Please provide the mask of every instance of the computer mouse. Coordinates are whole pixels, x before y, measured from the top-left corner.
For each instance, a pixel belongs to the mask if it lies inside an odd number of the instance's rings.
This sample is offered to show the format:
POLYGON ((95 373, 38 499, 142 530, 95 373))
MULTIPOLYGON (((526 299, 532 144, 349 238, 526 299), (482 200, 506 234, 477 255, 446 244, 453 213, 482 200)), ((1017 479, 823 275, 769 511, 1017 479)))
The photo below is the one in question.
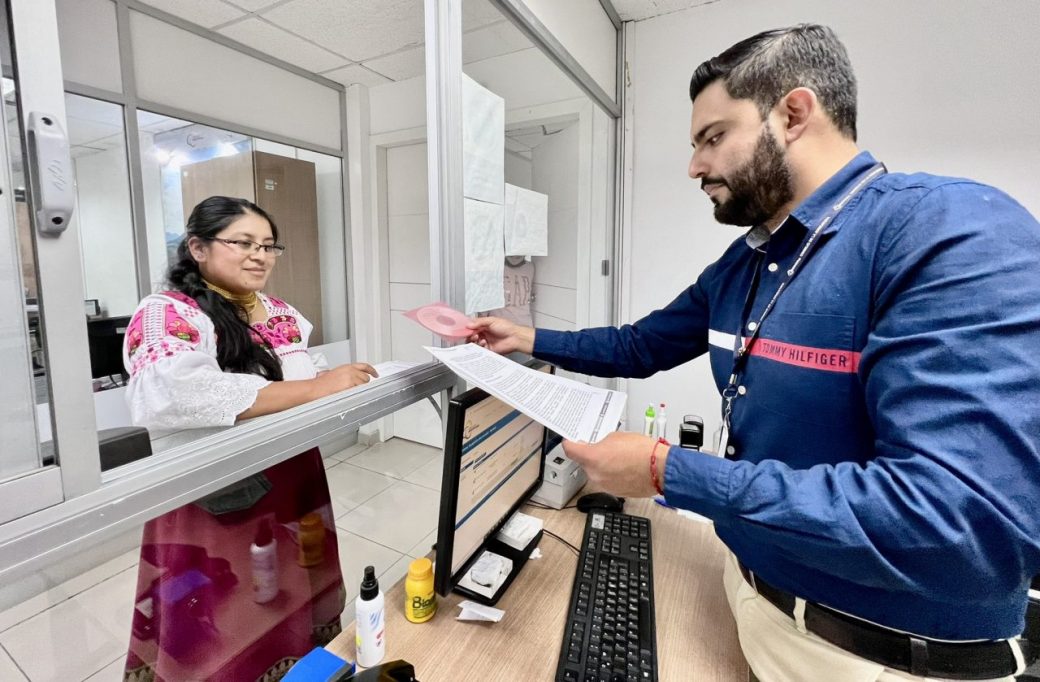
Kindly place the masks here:
POLYGON ((619 512, 623 511, 624 499, 605 492, 595 492, 580 496, 575 504, 578 510, 586 513, 594 509, 613 512, 619 512))

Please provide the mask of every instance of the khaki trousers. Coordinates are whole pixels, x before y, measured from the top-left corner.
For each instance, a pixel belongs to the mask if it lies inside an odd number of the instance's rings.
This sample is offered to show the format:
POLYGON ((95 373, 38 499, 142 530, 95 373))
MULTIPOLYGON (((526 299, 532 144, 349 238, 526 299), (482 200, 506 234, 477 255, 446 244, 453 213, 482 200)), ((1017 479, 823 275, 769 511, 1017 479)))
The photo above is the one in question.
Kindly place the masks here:
MULTIPOLYGON (((795 621, 758 594, 741 575, 735 556, 728 552, 724 572, 725 591, 736 622, 741 648, 754 676, 762 682, 903 682, 908 681, 931 682, 939 678, 926 678, 895 670, 862 658, 840 648, 811 633, 799 629, 795 621)), ((1025 667, 1017 644, 1013 643, 1013 650, 1019 661, 1019 671, 1025 667)), ((996 678, 989 682, 1014 682, 1014 676, 996 678)), ((799 599, 796 611, 804 609, 804 602, 799 599)))

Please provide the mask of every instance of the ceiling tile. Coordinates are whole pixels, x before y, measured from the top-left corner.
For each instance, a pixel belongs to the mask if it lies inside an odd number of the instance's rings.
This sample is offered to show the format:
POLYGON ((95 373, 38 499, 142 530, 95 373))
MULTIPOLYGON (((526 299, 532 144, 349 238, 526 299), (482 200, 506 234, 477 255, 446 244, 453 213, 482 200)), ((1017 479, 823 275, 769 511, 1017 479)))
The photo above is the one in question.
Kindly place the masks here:
POLYGON ((425 73, 425 47, 419 47, 363 62, 366 67, 395 81, 405 80, 425 73))
POLYGON ((190 122, 146 111, 138 110, 138 125, 139 129, 154 132, 160 132, 190 125, 190 122))
POLYGON ((224 0, 229 4, 231 4, 250 12, 254 12, 266 8, 283 1, 284 0, 224 0))
POLYGON ((346 60, 264 21, 257 18, 251 18, 219 29, 220 33, 255 49, 315 73, 335 68, 347 64, 346 60))
POLYGON ((122 133, 122 127, 110 125, 89 120, 79 119, 69 116, 67 120, 69 142, 73 145, 84 145, 109 136, 122 133))
POLYGON ((468 63, 513 52, 533 46, 532 42, 518 29, 510 21, 504 21, 464 34, 463 39, 463 63, 468 63))
POLYGON ((243 16, 244 12, 219 0, 143 0, 144 3, 151 6, 184 19, 198 25, 209 28, 243 16))
POLYGON ((120 105, 70 93, 66 93, 65 100, 67 117, 93 121, 121 128, 123 124, 123 107, 120 105))
POLYGON ((463 0, 462 7, 462 27, 463 31, 468 31, 504 20, 505 16, 494 6, 487 0, 463 0))
POLYGON ((362 84, 371 87, 391 82, 390 80, 370 71, 358 64, 353 64, 348 66, 321 74, 325 77, 341 83, 345 85, 362 84))
POLYGON ((719 0, 612 0, 613 5, 622 21, 638 21, 718 1, 719 0))
POLYGON ((78 145, 74 145, 70 147, 70 156, 74 159, 95 154, 105 150, 102 149, 88 146, 78 145))
POLYGON ((422 3, 415 0, 354 0, 348 3, 338 0, 293 0, 263 13, 264 18, 339 54, 358 62, 422 43, 424 38, 424 16, 422 3))

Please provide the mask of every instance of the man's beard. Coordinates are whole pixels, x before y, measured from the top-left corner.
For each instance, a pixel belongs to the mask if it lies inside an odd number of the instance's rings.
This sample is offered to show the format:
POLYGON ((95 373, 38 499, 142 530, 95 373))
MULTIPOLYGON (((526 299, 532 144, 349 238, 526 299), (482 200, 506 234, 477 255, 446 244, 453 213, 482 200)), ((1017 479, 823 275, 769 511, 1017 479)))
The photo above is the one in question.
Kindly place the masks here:
POLYGON ((721 181, 729 189, 730 199, 715 204, 714 218, 720 223, 739 226, 753 226, 762 224, 775 216, 794 196, 793 179, 784 153, 767 127, 757 141, 751 157, 746 164, 734 172, 729 179, 704 178, 701 186, 721 181))

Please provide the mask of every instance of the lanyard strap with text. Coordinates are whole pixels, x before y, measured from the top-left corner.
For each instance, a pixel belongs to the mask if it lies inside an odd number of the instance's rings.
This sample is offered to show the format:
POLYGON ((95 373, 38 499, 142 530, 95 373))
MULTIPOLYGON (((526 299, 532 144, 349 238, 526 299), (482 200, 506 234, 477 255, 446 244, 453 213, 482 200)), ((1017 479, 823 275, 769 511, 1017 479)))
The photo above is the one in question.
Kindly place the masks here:
POLYGON ((803 243, 796 258, 763 311, 750 337, 742 343, 744 322, 742 319, 736 335, 734 352, 734 366, 727 386, 723 391, 723 420, 725 427, 729 428, 733 401, 737 394, 738 381, 767 316, 771 313, 782 292, 787 288, 804 263, 812 253, 820 235, 848 203, 874 180, 888 171, 882 163, 877 163, 843 196, 822 215, 818 225, 803 243))

